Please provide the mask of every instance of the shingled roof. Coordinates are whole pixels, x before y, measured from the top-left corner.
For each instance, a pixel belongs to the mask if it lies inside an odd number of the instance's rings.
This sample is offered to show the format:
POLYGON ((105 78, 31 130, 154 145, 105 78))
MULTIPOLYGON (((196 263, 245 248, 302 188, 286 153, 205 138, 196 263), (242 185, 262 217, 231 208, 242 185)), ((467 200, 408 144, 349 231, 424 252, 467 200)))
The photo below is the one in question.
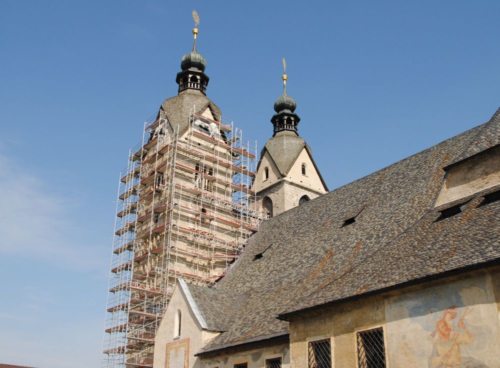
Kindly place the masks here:
POLYGON ((443 183, 445 173, 444 168, 471 153, 477 153, 498 144, 500 128, 500 115, 498 111, 489 122, 439 144, 264 222, 257 233, 250 240, 244 252, 221 281, 206 291, 209 295, 199 293, 200 308, 214 321, 212 328, 223 332, 208 343, 199 354, 205 354, 229 347, 288 333, 288 322, 278 319, 278 315, 360 296, 471 266, 500 261, 500 201, 481 206, 482 192, 468 202, 462 213, 436 222, 440 214, 434 203, 443 183), (224 301, 210 306, 214 301, 224 301))
POLYGON ((310 150, 305 141, 294 133, 292 132, 284 131, 279 133, 275 136, 268 140, 263 150, 268 152, 282 176, 286 176, 293 165, 304 148, 310 150))
POLYGON ((178 132, 180 136, 189 128, 189 119, 192 113, 196 113, 201 114, 209 107, 214 116, 215 120, 221 121, 221 112, 218 106, 214 103, 205 95, 201 91, 190 89, 188 89, 181 92, 177 95, 164 101, 160 108, 159 115, 161 117, 166 117, 169 122, 178 132))

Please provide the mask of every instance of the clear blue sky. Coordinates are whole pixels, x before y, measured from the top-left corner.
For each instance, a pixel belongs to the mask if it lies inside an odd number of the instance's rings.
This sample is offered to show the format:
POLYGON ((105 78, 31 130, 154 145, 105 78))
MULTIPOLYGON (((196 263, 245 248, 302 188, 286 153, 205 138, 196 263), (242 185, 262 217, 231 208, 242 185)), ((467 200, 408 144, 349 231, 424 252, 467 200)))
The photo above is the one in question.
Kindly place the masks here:
POLYGON ((280 93, 281 56, 286 56, 289 67, 289 94, 297 99, 301 134, 305 137, 330 188, 334 188, 370 173, 487 120, 500 105, 500 0, 338 1, 211 1, 53 0, 47 1, 0 0, 0 271, 2 295, 0 299, 0 361, 54 368, 99 367, 116 188, 120 170, 126 165, 128 149, 140 141, 143 122, 153 117, 163 99, 176 93, 175 77, 181 56, 191 48, 191 10, 196 7, 201 17, 199 48, 208 61, 209 96, 221 106, 226 121, 233 121, 244 129, 247 138, 258 140, 260 147, 271 134, 272 103, 280 93))

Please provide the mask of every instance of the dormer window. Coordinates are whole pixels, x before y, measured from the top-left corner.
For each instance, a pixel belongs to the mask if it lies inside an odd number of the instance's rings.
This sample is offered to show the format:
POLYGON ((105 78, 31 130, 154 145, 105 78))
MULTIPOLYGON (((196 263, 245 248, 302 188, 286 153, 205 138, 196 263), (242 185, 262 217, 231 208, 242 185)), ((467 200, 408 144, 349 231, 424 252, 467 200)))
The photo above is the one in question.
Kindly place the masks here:
POLYGON ((491 188, 500 187, 500 145, 497 145, 445 168, 446 174, 443 186, 439 195, 436 201, 435 207, 440 207, 443 205, 473 196, 475 194, 491 188))

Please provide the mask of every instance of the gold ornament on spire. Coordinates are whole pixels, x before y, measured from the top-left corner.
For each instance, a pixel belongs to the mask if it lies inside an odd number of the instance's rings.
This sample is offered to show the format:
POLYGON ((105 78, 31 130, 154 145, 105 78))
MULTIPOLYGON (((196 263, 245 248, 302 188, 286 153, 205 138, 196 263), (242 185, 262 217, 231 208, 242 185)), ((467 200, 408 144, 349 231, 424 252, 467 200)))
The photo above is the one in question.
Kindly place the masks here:
POLYGON ((286 86, 288 78, 287 74, 286 73, 286 60, 283 56, 282 60, 283 70, 282 78, 283 82, 283 94, 286 95, 286 86))
POLYGON ((196 49, 196 42, 199 31, 198 27, 200 22, 200 18, 196 10, 193 10, 192 12, 192 16, 194 23, 194 27, 192 30, 194 40, 193 43, 193 51, 197 50, 196 49))

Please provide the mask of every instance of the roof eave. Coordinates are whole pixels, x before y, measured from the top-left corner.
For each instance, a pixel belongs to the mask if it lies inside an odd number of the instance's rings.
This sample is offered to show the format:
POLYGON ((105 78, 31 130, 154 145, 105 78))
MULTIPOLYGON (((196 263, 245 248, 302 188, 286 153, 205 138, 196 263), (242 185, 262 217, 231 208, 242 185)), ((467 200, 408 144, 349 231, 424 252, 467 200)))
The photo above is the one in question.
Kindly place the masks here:
POLYGON ((178 282, 180 289, 186 300, 188 304, 200 327, 204 330, 209 330, 208 326, 199 308, 192 295, 186 282, 182 278, 178 278, 178 282))
POLYGON ((300 315, 304 313, 310 312, 321 309, 325 307, 331 306, 347 302, 351 302, 363 298, 384 293, 405 287, 414 286, 426 282, 436 280, 455 275, 459 273, 473 271, 486 267, 496 266, 500 265, 500 256, 487 261, 465 266, 450 270, 410 280, 400 283, 381 288, 375 289, 359 294, 337 299, 311 306, 278 314, 277 319, 284 321, 290 322, 292 318, 300 315))
POLYGON ((201 357, 213 355, 222 352, 228 349, 236 349, 238 348, 243 349, 247 349, 264 342, 267 344, 272 340, 276 342, 285 342, 289 341, 289 332, 284 333, 283 332, 274 334, 271 335, 261 336, 241 342, 224 344, 210 349, 199 351, 193 355, 201 357))

